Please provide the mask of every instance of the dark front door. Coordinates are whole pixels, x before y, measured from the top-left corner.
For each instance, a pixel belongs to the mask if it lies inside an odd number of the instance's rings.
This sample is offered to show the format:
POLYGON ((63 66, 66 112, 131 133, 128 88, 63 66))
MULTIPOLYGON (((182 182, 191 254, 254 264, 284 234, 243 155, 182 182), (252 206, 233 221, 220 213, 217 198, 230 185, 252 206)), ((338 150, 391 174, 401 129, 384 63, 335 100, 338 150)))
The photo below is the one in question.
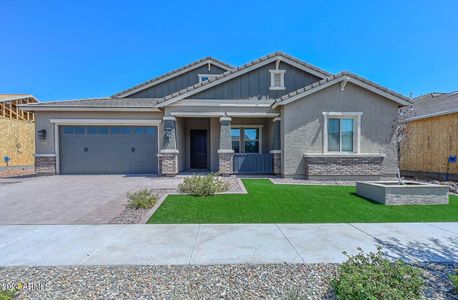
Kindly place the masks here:
POLYGON ((190 165, 191 169, 207 169, 207 130, 190 130, 190 165))

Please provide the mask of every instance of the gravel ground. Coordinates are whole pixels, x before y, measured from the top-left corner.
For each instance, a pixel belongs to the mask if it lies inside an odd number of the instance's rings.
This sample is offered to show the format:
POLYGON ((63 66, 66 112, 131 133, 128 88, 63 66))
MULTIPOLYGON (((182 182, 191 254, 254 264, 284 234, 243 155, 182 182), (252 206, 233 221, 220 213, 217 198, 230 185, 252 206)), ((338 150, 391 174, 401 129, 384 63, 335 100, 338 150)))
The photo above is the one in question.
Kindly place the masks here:
MULTIPOLYGON (((278 264, 276 265, 224 265, 202 266, 134 266, 100 267, 68 267, 0 268, 1 284, 15 285, 19 282, 32 282, 36 289, 24 289, 20 292, 19 299, 150 299, 158 298, 163 299, 335 299, 329 281, 336 275, 338 266, 333 264, 278 264)), ((424 294, 424 299, 458 299, 458 295, 453 293, 451 285, 447 278, 448 274, 453 270, 453 266, 447 265, 430 264, 423 266, 425 273, 425 277, 428 282, 424 294)))
POLYGON ((270 178, 271 181, 275 184, 291 184, 312 185, 335 185, 350 186, 354 186, 356 185, 355 181, 327 181, 309 180, 303 179, 283 178, 270 178))
POLYGON ((404 180, 409 180, 421 182, 436 184, 448 185, 449 187, 449 192, 456 194, 458 194, 458 182, 450 181, 446 181, 430 180, 426 179, 410 178, 404 178, 404 180))
MULTIPOLYGON (((126 206, 126 208, 117 216, 112 219, 109 223, 112 224, 139 224, 142 220, 145 215, 150 209, 136 209, 126 206)), ((239 182, 235 176, 231 176, 229 177, 221 177, 223 181, 229 182, 229 190, 225 193, 241 193, 242 189, 239 184, 239 182)), ((176 189, 152 189, 152 192, 158 196, 158 200, 164 194, 176 193, 180 192, 176 189)))

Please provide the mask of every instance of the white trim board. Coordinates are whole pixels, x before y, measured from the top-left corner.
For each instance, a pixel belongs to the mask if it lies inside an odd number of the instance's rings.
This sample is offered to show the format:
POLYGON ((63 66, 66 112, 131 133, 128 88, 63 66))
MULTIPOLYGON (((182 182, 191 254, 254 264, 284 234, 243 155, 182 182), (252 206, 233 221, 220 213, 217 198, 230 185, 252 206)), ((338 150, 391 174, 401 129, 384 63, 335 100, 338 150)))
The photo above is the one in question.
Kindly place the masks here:
POLYGON ((222 77, 204 84, 189 91, 160 103, 156 106, 163 107, 169 105, 175 102, 183 99, 189 96, 210 88, 242 75, 278 60, 291 65, 300 69, 306 72, 316 76, 322 79, 327 77, 323 74, 306 66, 297 63, 288 58, 281 56, 276 55, 263 61, 257 62, 259 63, 254 63, 250 66, 244 68, 240 70, 227 75, 223 75, 222 77))
POLYGON ((161 120, 126 119, 49 119, 50 123, 61 125, 127 125, 150 126, 158 126, 163 121, 161 120))
POLYGON ((85 106, 87 107, 81 106, 65 106, 61 105, 57 106, 56 105, 52 106, 38 105, 21 105, 20 108, 25 111, 73 111, 96 112, 160 112, 161 110, 157 108, 149 107, 107 107, 85 106))

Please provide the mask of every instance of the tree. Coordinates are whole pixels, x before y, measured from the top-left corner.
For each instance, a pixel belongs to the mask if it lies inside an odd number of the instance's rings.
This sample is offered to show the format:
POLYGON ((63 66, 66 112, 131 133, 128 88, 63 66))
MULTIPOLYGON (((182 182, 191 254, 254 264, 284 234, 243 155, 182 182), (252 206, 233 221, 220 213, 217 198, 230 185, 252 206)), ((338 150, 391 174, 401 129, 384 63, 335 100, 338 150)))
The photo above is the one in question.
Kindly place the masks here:
POLYGON ((402 146, 407 143, 408 143, 408 139, 412 133, 412 127, 408 123, 407 119, 409 115, 410 109, 411 111, 411 106, 404 106, 406 107, 401 107, 398 111, 397 115, 393 123, 393 141, 395 144, 397 158, 396 156, 397 170, 397 177, 399 184, 403 184, 400 172, 401 166, 403 159, 402 150, 402 146))

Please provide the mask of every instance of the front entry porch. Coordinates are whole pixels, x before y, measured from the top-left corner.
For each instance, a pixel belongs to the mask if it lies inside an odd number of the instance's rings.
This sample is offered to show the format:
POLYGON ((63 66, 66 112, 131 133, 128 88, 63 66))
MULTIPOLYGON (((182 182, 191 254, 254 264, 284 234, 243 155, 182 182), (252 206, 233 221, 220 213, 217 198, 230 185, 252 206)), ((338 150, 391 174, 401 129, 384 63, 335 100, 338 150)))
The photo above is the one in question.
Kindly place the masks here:
POLYGON ((223 116, 170 116, 164 117, 163 128, 163 137, 162 148, 159 154, 160 175, 169 176, 174 176, 183 171, 196 172, 204 171, 215 172, 225 175, 238 174, 280 174, 281 170, 280 129, 280 117, 261 117, 253 118, 233 117, 225 115, 223 116))

